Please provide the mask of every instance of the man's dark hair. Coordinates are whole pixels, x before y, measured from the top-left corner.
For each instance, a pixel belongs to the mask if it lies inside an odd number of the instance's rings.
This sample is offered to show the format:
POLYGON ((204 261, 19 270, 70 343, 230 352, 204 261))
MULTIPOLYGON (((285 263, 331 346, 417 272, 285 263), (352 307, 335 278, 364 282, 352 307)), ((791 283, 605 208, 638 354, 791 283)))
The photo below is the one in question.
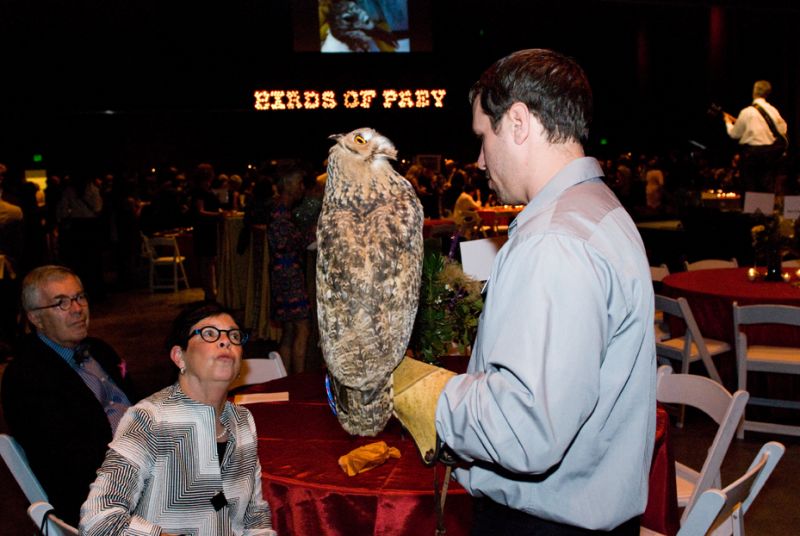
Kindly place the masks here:
POLYGON ((209 301, 193 303, 183 309, 173 321, 170 331, 165 341, 165 345, 168 350, 175 346, 179 346, 182 350, 186 350, 190 336, 190 329, 198 322, 205 318, 218 316, 227 314, 235 318, 231 311, 217 302, 209 301))
POLYGON ((572 140, 580 142, 587 138, 592 111, 592 92, 587 78, 583 70, 573 59, 553 51, 544 49, 528 49, 515 52, 501 59, 489 68, 471 88, 469 96, 471 105, 479 98, 483 112, 489 116, 492 128, 496 130, 503 115, 515 102, 522 102, 539 121, 545 129, 549 143, 560 143, 572 140))

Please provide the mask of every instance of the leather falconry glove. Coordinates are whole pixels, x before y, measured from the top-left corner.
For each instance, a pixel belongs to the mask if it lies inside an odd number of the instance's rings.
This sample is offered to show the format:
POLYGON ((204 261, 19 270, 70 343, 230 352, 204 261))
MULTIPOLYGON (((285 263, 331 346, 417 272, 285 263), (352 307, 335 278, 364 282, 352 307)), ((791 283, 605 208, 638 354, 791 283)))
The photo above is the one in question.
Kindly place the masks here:
POLYGON ((435 414, 438 398, 445 385, 456 373, 407 357, 405 357, 393 372, 393 396, 394 414, 411 435, 425 464, 430 465, 434 464, 439 456, 439 443, 435 426, 435 414))

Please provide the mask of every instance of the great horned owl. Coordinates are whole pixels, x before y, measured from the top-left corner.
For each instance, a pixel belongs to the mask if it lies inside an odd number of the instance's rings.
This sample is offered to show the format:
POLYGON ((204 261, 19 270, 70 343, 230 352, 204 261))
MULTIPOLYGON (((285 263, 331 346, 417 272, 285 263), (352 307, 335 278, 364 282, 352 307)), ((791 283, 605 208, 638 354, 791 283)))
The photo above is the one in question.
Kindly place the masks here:
POLYGON ((388 160, 396 158, 397 151, 391 141, 371 128, 361 128, 350 133, 330 136, 337 142, 329 151, 328 177, 317 232, 317 303, 321 345, 336 401, 339 422, 348 433, 360 435, 375 435, 383 429, 392 412, 391 389, 391 373, 404 357, 417 311, 423 252, 423 209, 410 183, 394 170, 388 160))
POLYGON ((379 39, 388 43, 393 47, 397 47, 397 42, 391 33, 380 27, 358 3, 350 0, 335 0, 331 5, 328 19, 330 30, 334 37, 345 44, 351 50, 357 52, 368 52, 373 39, 379 39))

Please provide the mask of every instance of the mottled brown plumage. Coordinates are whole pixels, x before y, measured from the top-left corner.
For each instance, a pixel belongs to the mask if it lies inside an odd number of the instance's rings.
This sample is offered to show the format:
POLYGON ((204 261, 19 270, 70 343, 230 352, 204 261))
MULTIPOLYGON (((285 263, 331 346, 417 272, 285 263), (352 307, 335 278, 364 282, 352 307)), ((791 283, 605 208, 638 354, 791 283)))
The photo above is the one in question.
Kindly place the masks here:
POLYGON ((396 158, 396 150, 391 141, 370 128, 362 128, 347 134, 330 136, 337 142, 330 150, 327 183, 317 231, 318 254, 317 265, 317 302, 321 344, 337 400, 338 417, 343 428, 351 434, 374 435, 383 429, 392 412, 391 373, 405 354, 417 310, 423 251, 422 235, 423 213, 421 204, 409 182, 394 170, 388 160, 396 158))

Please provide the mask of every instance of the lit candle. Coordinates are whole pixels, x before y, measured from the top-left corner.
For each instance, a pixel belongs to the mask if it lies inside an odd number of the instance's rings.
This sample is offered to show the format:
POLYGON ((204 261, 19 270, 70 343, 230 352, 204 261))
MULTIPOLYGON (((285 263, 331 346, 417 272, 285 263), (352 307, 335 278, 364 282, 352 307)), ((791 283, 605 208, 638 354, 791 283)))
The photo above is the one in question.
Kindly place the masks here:
POLYGON ((789 273, 787 272, 782 272, 782 277, 785 282, 789 282, 791 277, 789 273))
POLYGON ((747 272, 747 276, 750 281, 754 281, 757 277, 758 273, 756 269, 752 267, 750 268, 749 268, 747 272))

